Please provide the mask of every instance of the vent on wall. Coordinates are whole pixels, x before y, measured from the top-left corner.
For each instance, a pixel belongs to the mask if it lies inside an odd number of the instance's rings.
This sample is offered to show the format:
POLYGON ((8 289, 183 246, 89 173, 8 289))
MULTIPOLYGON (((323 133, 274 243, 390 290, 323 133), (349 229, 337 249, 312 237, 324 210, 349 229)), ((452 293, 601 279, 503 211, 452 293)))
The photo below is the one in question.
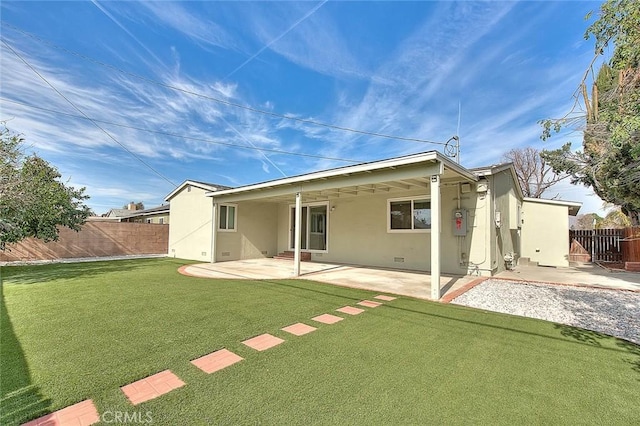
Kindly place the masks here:
POLYGON ((261 254, 266 256, 267 254, 268 256, 268 251, 264 250, 266 251, 261 251, 261 254))
POLYGON ((223 252, 220 254, 224 257, 226 257, 230 256, 230 252, 223 252))
POLYGON ((394 257, 394 262, 400 263, 404 263, 405 259, 404 257, 394 257))

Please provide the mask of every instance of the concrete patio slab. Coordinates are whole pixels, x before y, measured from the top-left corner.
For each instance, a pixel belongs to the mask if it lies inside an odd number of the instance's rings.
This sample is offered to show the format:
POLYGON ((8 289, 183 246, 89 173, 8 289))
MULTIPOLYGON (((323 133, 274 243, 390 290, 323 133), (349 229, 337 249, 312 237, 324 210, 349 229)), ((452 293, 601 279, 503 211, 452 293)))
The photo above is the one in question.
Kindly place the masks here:
MULTIPOLYGON (((355 266, 314 262, 301 262, 301 275, 298 279, 307 279, 346 287, 377 291, 425 299, 430 299, 431 278, 428 272, 424 272, 355 266)), ((293 264, 292 260, 264 258, 258 259, 187 265, 180 268, 180 272, 187 275, 210 278, 245 279, 284 279, 293 278, 293 264)), ((440 283, 443 295, 459 288, 478 277, 464 276, 443 276, 440 283)))
POLYGON ((185 383, 169 370, 165 370, 161 372, 122 387, 121 390, 134 406, 141 403, 158 397, 185 385, 185 383))
POLYGON ((236 354, 226 349, 222 349, 212 353, 191 361, 192 364, 208 374, 218 371, 243 360, 243 358, 236 354))
POLYGON ((594 264, 580 264, 570 267, 547 267, 523 265, 517 266, 514 270, 504 271, 496 275, 497 278, 559 284, 580 285, 613 289, 618 289, 640 291, 640 273, 617 271, 611 271, 594 264))
POLYGON ((88 426, 99 422, 100 418, 97 410, 92 400, 86 400, 25 423, 21 426, 88 426))
POLYGON ((284 340, 266 333, 261 335, 248 339, 242 342, 244 344, 258 351, 263 351, 271 348, 280 344, 284 342, 284 340))

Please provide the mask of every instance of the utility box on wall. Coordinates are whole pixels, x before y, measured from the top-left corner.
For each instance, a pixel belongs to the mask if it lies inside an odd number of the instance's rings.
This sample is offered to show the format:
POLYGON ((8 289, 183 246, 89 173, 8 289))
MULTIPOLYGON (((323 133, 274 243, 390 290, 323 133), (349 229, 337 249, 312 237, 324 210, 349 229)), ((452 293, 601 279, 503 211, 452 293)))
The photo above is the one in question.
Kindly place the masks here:
POLYGON ((467 210, 462 209, 454 210, 453 219, 453 236, 466 236, 467 232, 467 210))

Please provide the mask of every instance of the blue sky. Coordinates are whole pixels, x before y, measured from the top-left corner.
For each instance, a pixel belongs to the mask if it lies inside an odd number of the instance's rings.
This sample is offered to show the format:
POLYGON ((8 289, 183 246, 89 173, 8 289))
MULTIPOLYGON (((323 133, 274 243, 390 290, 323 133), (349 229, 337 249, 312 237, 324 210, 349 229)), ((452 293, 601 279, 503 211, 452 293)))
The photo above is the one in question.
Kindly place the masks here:
MULTIPOLYGON (((555 148, 570 140, 579 147, 582 135, 570 132, 541 142, 538 119, 561 116, 571 108, 573 92, 593 56, 593 40, 584 40, 585 14, 598 9, 600 2, 545 1, 527 2, 121 2, 15 2, 1 1, 2 25, 0 120, 8 120, 8 127, 25 135, 30 149, 55 165, 72 186, 86 186, 94 212, 103 213, 131 201, 142 201, 148 208, 162 203, 165 196, 186 179, 236 186, 350 164, 336 159, 366 161, 438 149, 443 145, 389 139, 348 132, 279 117, 284 115, 343 127, 443 143, 458 133, 461 141, 461 163, 468 168, 499 163, 504 152, 517 147, 555 148), (225 101, 277 114, 273 116, 228 105, 225 101), (102 130, 84 117, 96 120, 102 130)), ((563 184, 545 195, 584 202, 582 213, 600 210, 603 203, 588 189, 563 184)))

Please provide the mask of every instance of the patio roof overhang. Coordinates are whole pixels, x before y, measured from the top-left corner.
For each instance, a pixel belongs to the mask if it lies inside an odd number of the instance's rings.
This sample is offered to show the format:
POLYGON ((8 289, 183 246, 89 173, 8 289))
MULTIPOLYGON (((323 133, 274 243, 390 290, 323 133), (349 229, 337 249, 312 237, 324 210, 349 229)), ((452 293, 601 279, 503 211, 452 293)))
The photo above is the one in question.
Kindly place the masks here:
POLYGON ((333 169, 286 178, 225 190, 208 192, 205 196, 212 197, 219 202, 237 202, 251 200, 257 200, 273 202, 294 202, 296 193, 303 193, 306 202, 321 201, 364 195, 399 192, 419 188, 429 189, 430 185, 430 176, 439 174, 441 183, 474 182, 479 179, 476 175, 436 151, 429 152, 333 169))

